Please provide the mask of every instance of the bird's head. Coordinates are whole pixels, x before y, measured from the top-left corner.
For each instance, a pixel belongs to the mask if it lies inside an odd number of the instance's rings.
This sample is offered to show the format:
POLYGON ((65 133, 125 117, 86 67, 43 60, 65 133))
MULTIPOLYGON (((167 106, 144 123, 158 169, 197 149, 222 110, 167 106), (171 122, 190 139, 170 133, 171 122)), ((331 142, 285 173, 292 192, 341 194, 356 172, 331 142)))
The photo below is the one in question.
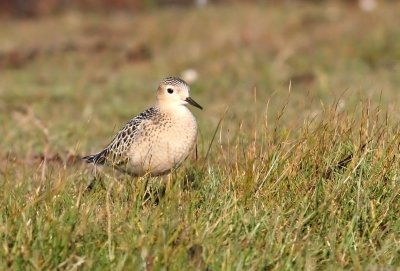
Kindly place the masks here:
POLYGON ((200 109, 203 109, 199 104, 192 99, 189 95, 190 88, 186 82, 179 78, 173 77, 168 77, 163 79, 160 84, 158 88, 157 95, 157 99, 160 106, 164 106, 185 105, 190 104, 200 109))

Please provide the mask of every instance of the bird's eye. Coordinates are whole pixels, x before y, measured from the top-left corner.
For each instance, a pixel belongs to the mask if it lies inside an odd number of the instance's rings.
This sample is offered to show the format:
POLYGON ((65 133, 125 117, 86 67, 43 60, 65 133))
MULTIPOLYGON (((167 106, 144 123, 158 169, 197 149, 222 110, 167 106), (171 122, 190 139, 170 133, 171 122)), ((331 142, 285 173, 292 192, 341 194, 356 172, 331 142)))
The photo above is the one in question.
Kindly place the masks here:
POLYGON ((168 88, 167 91, 170 95, 171 94, 173 93, 173 89, 172 88, 168 88))

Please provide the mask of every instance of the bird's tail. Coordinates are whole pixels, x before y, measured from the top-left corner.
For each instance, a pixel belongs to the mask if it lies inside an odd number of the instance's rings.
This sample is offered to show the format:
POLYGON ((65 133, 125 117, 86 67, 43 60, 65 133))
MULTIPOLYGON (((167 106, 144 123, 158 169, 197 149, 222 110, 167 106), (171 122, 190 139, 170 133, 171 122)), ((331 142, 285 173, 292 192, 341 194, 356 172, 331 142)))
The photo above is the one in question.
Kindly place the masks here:
POLYGON ((100 152, 95 154, 82 157, 82 161, 83 160, 87 163, 92 163, 96 165, 102 165, 105 163, 108 152, 108 149, 104 149, 104 150, 100 152))

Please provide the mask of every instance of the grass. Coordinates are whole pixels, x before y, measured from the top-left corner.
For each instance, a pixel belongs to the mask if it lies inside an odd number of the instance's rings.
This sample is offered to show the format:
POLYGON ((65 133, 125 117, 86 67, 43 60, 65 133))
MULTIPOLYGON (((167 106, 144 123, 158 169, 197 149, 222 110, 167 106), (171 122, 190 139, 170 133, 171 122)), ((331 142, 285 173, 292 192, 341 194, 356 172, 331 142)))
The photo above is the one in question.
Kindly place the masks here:
POLYGON ((397 270, 400 265, 400 211, 398 95, 399 76, 399 4, 383 3, 374 13, 366 14, 353 7, 338 4, 304 5, 215 6, 202 9, 165 9, 129 16, 125 14, 103 15, 70 13, 58 16, 26 21, 2 20, 0 30, 0 132, 2 136, 0 143, 0 270, 60 270, 234 270, 350 269, 361 270, 397 270), (192 110, 199 121, 199 160, 189 161, 172 175, 169 183, 163 178, 152 180, 151 193, 144 192, 145 178, 135 179, 109 171, 93 182, 94 171, 80 162, 79 157, 103 147, 120 125, 152 103, 157 82, 167 75, 177 75, 189 68, 197 69, 200 78, 192 84, 192 96, 206 108, 203 112, 192 110))

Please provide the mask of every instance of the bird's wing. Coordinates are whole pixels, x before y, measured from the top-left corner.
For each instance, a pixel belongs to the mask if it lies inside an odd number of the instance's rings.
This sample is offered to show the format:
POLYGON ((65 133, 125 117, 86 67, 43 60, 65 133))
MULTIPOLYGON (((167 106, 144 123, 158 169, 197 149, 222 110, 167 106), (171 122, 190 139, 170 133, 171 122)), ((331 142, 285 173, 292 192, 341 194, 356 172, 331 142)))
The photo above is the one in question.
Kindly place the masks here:
POLYGON ((101 164, 107 163, 113 166, 120 166, 126 163, 128 159, 127 154, 131 146, 138 134, 138 131, 143 124, 149 121, 153 121, 154 116, 158 113, 158 107, 151 107, 126 123, 119 131, 115 136, 109 145, 103 150, 97 154, 85 157, 83 159, 90 163, 101 164))

